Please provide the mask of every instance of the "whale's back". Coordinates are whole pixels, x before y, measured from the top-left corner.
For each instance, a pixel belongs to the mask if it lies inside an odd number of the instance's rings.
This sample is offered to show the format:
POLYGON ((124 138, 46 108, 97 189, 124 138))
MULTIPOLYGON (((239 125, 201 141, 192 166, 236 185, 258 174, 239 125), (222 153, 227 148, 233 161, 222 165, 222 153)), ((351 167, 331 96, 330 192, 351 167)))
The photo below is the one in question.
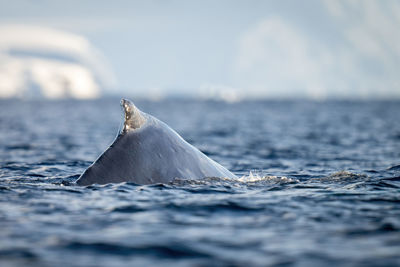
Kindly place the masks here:
MULTIPOLYGON (((141 119, 145 119, 137 129, 133 128, 127 129, 125 121, 124 127, 112 145, 82 174, 77 183, 81 185, 87 185, 95 183, 102 184, 108 183, 131 182, 139 184, 167 183, 176 178, 189 179, 199 179, 207 177, 221 177, 234 178, 235 176, 225 168, 208 157, 196 148, 188 143, 166 124, 147 114, 141 113, 141 119)), ((128 116, 129 119, 133 118, 128 116)))

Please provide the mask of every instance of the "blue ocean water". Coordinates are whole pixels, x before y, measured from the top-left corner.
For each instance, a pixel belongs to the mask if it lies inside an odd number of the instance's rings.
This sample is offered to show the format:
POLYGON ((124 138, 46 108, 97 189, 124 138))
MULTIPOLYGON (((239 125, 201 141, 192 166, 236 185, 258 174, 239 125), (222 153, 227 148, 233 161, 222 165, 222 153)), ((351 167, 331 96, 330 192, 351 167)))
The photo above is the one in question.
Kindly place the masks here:
POLYGON ((139 108, 167 123, 187 140, 240 177, 238 180, 211 178, 195 181, 181 179, 171 183, 142 186, 130 183, 99 185, 84 187, 74 185, 74 180, 113 142, 122 120, 119 99, 110 98, 91 101, 0 100, 0 266, 150 266, 154 265, 191 266, 328 266, 332 265, 361 266, 400 266, 400 101, 247 101, 235 103, 173 99, 156 102, 146 101, 134 101, 139 108))

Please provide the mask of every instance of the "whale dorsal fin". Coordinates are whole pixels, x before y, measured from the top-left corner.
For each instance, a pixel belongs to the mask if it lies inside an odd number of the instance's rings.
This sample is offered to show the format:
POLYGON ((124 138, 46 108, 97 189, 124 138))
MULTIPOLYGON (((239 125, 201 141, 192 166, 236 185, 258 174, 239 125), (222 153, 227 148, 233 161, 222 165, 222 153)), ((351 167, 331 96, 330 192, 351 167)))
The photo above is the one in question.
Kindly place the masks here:
POLYGON ((142 115, 140 110, 129 100, 125 99, 121 99, 121 105, 124 111, 124 123, 123 127, 122 132, 126 132, 132 130, 140 128, 146 122, 146 118, 142 115))

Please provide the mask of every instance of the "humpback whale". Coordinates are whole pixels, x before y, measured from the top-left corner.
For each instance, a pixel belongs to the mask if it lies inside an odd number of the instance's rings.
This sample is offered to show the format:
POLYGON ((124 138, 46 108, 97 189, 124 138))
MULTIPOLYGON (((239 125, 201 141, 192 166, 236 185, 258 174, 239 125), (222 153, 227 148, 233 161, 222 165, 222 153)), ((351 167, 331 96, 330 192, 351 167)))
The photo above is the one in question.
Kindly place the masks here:
POLYGON ((199 150, 187 142, 177 133, 166 124, 154 117, 141 111, 130 100, 122 99, 121 104, 124 114, 124 123, 115 140, 112 144, 92 165, 87 168, 77 181, 77 185, 104 184, 110 183, 131 182, 142 185, 146 184, 163 183, 170 182, 177 178, 186 179, 199 179, 210 177, 236 178, 236 176, 219 164, 208 157, 199 150))

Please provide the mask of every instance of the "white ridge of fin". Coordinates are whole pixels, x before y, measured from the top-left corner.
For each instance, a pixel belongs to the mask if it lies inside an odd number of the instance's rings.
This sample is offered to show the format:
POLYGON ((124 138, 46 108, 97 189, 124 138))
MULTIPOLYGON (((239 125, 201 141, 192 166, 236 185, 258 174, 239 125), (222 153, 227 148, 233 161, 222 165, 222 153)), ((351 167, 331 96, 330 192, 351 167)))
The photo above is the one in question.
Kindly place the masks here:
POLYGON ((125 99, 121 99, 121 107, 123 108, 124 112, 124 124, 122 132, 126 132, 140 128, 146 122, 146 118, 142 115, 139 109, 129 100, 125 99))

